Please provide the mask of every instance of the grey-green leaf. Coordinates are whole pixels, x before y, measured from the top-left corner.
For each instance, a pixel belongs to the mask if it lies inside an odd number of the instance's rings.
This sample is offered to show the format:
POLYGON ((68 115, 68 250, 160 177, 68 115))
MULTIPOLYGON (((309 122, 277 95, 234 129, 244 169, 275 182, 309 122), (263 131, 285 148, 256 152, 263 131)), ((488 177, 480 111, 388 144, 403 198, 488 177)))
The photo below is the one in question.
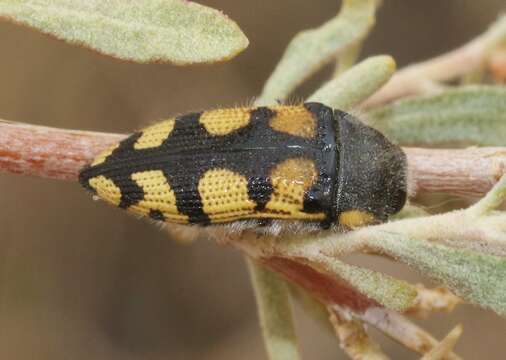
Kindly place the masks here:
POLYGON ((470 302, 493 310, 502 316, 506 316, 506 258, 476 253, 465 250, 450 248, 446 246, 432 243, 416 241, 405 237, 385 236, 377 246, 384 249, 389 255, 395 256, 453 290, 458 295, 470 302))
POLYGON ((180 65, 199 63, 208 63, 229 60, 247 47, 248 41, 236 23, 217 10, 188 1, 178 0, 147 0, 143 1, 127 0, 2 0, 0 4, 0 17, 34 28, 44 33, 74 44, 79 44, 115 58, 142 63, 159 62, 169 62, 180 65))
POLYGON ((370 57, 349 69, 338 76, 330 80, 314 93, 308 100, 324 103, 329 106, 343 110, 348 110, 365 99, 376 91, 388 81, 395 71, 396 67, 394 59, 389 56, 384 55, 378 56, 370 57))
POLYGON ((405 311, 413 305, 417 294, 416 289, 411 285, 401 280, 396 279, 384 274, 356 266, 346 264, 334 258, 323 258, 320 254, 319 264, 324 266, 325 270, 334 275, 347 281, 361 293, 375 300, 382 305, 390 309, 397 311, 405 311))
POLYGON ((390 138, 401 144, 416 144, 431 145, 452 144, 494 146, 506 145, 506 88, 502 86, 482 86, 467 86, 451 89, 433 96, 403 100, 369 112, 368 117, 371 125, 377 128, 390 138))
POLYGON ((375 22, 375 14, 379 1, 375 0, 344 0, 340 14, 317 29, 307 30, 298 34, 293 38, 273 73, 265 85, 262 94, 257 101, 261 104, 269 104, 277 100, 283 100, 304 80, 333 58, 342 50, 364 39, 375 22))
POLYGON ((290 302, 288 285, 278 274, 248 258, 248 265, 255 294, 257 300, 257 304, 264 340, 270 360, 283 360, 287 359, 300 360, 301 358, 299 347, 295 331, 290 302))

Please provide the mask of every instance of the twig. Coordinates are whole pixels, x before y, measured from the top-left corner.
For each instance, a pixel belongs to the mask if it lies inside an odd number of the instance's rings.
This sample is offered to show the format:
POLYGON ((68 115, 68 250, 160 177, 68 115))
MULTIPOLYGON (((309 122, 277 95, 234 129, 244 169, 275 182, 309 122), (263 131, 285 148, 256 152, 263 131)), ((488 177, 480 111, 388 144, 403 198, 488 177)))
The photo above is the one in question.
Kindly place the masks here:
POLYGON ((463 330, 463 326, 459 324, 438 344, 428 353, 423 356, 420 360, 438 360, 447 359, 452 350, 462 334, 463 330))
MULTIPOLYGON (((429 352, 438 345, 438 341, 431 336, 430 334, 413 323, 403 316, 395 312, 384 309, 377 308, 375 309, 371 309, 361 316, 362 320, 372 325, 396 341, 413 350, 422 354, 429 352)), ((451 352, 447 354, 446 360, 457 360, 461 357, 451 352)))
POLYGON ((426 61, 408 66, 396 73, 386 85, 362 104, 363 108, 368 108, 380 105, 402 97, 426 93, 428 88, 434 88, 431 86, 438 82, 451 80, 480 68, 486 60, 490 50, 506 39, 506 15, 499 19, 484 33, 460 48, 426 61))
POLYGON ((404 148, 408 161, 409 174, 408 179, 408 190, 410 197, 425 193, 444 193, 461 196, 480 197, 487 193, 506 171, 506 147, 485 147, 481 148, 453 149, 438 149, 404 148))
POLYGON ((490 191, 482 199, 467 210, 468 213, 478 217, 485 215, 495 210, 503 203, 506 198, 506 176, 503 176, 499 181, 497 185, 490 191))
POLYGON ((0 120, 0 170, 18 174, 65 180, 76 180, 79 170, 99 153, 112 144, 124 139, 125 135, 105 133, 69 130, 18 123, 0 120))
POLYGON ((329 309, 331 323, 333 324, 336 334, 340 341, 340 346, 348 355, 352 360, 387 360, 388 358, 381 350, 380 346, 366 333, 364 325, 360 320, 355 319, 347 312, 337 307, 333 307, 329 309))
MULTIPOLYGON (((0 120, 0 171, 47 178, 70 180, 76 180, 79 170, 106 148, 123 139, 126 135, 107 133, 69 130, 25 124, 0 120)), ((480 197, 487 193, 506 171, 506 147, 491 147, 485 148, 454 149, 450 150, 411 148, 404 148, 408 158, 409 176, 408 185, 410 197, 429 192, 441 192, 455 195, 480 197)))

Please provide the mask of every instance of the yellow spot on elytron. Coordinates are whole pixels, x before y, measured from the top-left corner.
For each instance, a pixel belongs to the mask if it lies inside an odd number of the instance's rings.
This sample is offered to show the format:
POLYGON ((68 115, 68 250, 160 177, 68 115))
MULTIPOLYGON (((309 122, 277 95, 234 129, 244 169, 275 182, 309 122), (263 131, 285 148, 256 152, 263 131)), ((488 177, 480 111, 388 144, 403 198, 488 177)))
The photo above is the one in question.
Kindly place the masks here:
POLYGON ((174 127, 175 123, 175 119, 168 119, 152 125, 142 130, 142 134, 139 138, 134 145, 134 149, 143 149, 157 147, 161 145, 165 139, 167 139, 174 127))
POLYGON ((198 185, 198 190, 201 197, 204 212, 208 215, 212 222, 223 222, 248 217, 254 212, 256 203, 250 200, 248 194, 248 183, 247 178, 230 170, 222 169, 210 169, 201 178, 198 185))
POLYGON ((91 164, 91 166, 95 166, 105 162, 106 158, 111 155, 114 150, 118 147, 118 144, 116 144, 101 153, 95 158, 91 164))
POLYGON ((370 213, 366 211, 360 210, 350 210, 343 212, 339 215, 339 223, 344 226, 352 229, 367 225, 376 222, 376 218, 370 213))
POLYGON ((321 213, 310 214, 303 212, 304 198, 306 191, 317 181, 318 175, 314 162, 311 159, 297 158, 286 160, 276 166, 271 173, 271 179, 274 190, 269 201, 266 206, 266 210, 281 214, 284 214, 295 219, 319 220, 324 218, 325 214, 321 213))
POLYGON ((162 212, 166 219, 173 222, 184 223, 188 223, 188 216, 178 212, 176 204, 176 198, 174 192, 169 185, 163 172, 159 170, 149 170, 132 174, 131 177, 143 190, 144 194, 144 198, 136 204, 127 209, 147 216, 151 210, 158 210, 162 212))
POLYGON ((314 138, 316 134, 317 121, 311 112, 308 111, 303 105, 299 106, 281 106, 273 108, 276 112, 276 115, 270 121, 271 128, 278 131, 288 133, 288 134, 305 138, 314 138))
POLYGON ((247 125, 250 120, 250 108, 232 108, 230 109, 221 109, 206 111, 201 114, 199 121, 211 135, 226 135, 247 125))
POLYGON ((121 192, 119 188, 115 185, 113 181, 101 175, 88 179, 89 184, 92 188, 96 190, 98 196, 103 199, 117 206, 119 205, 121 198, 121 192))

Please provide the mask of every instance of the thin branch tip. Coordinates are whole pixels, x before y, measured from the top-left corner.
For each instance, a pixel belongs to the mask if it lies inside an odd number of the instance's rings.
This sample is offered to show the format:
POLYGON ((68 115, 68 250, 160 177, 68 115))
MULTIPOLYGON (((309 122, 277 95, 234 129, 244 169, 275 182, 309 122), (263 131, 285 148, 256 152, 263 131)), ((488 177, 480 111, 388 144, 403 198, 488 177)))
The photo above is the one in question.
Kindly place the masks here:
POLYGON ((448 81, 463 76, 483 67, 490 55, 493 49, 506 39, 506 14, 498 18, 485 32, 461 47, 449 52, 428 60, 410 65, 398 71, 386 85, 379 91, 362 103, 362 107, 369 108, 385 104, 403 97, 423 94, 427 94, 428 91, 439 90, 441 82, 448 81))

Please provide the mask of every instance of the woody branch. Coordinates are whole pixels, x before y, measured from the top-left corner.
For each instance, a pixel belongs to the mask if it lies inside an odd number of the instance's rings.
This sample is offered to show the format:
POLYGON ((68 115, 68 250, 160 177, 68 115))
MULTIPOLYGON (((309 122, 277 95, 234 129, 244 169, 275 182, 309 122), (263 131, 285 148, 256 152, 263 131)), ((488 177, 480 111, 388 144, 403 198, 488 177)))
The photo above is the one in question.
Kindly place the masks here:
MULTIPOLYGON (((123 139, 126 135, 109 133, 69 130, 4 121, 0 121, 0 171, 39 177, 76 181, 79 170, 107 147, 123 139)), ((408 186, 410 198, 426 192, 441 192, 454 195, 479 197, 487 193, 506 171, 506 147, 485 147, 483 148, 453 149, 437 149, 403 148, 407 155, 409 172, 408 179, 408 186)))

